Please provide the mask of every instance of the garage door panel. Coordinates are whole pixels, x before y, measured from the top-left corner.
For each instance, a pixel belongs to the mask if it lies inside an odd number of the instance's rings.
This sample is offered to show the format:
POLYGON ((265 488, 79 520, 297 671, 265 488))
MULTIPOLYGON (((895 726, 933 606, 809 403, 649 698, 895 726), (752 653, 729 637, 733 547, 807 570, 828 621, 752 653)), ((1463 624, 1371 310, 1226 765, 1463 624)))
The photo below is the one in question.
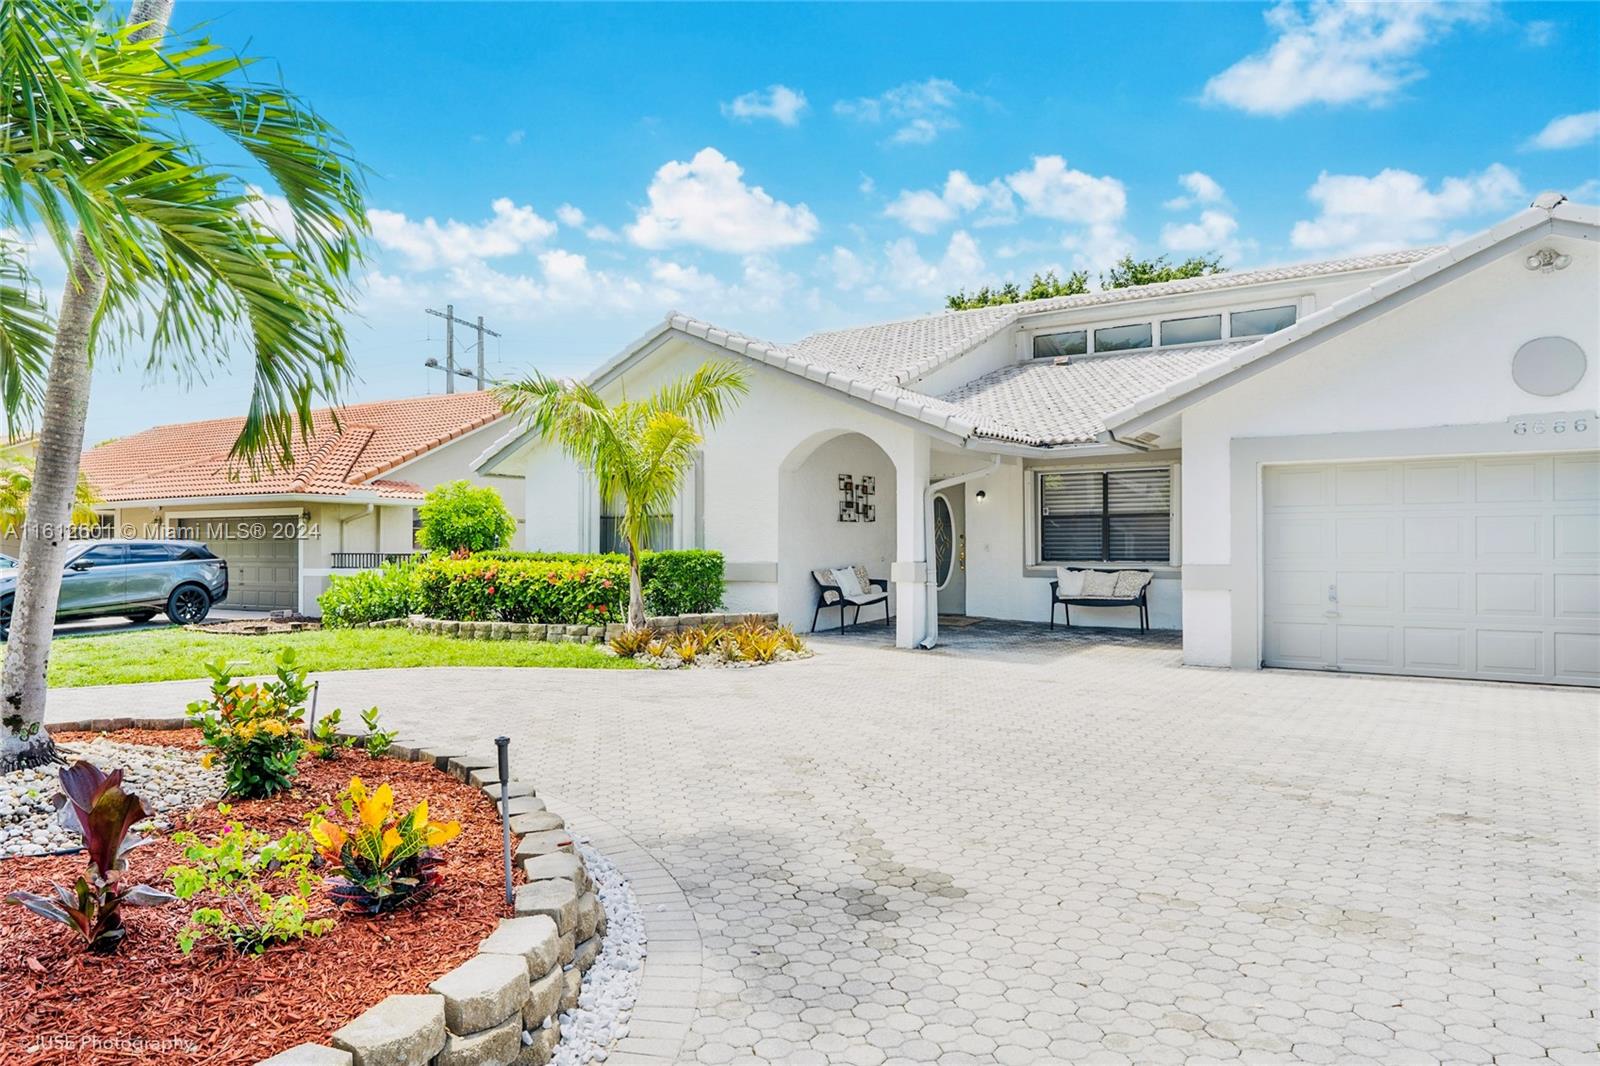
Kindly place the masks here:
POLYGON ((1398 608, 1400 575, 1393 572, 1372 572, 1340 571, 1336 583, 1338 604, 1342 610, 1374 610, 1388 612, 1398 608))
POLYGON ((1408 613, 1429 614, 1461 614, 1470 611, 1467 575, 1463 572, 1410 572, 1403 575, 1404 593, 1403 609, 1408 613))
POLYGON ((1329 627, 1320 622, 1273 621, 1267 627, 1265 639, 1275 662, 1291 666, 1324 667, 1332 662, 1331 649, 1326 645, 1330 638, 1329 627))
POLYGON ((1476 555, 1481 560, 1497 560, 1515 559, 1538 560, 1541 556, 1543 519, 1537 515, 1479 515, 1475 523, 1476 543, 1476 555))
POLYGON ((1531 573, 1478 573, 1476 577, 1476 610, 1481 615, 1516 615, 1537 616, 1542 613, 1540 590, 1543 583, 1543 575, 1531 573))
POLYGON ((1431 560, 1452 559, 1467 556, 1471 541, 1469 520, 1461 516, 1431 515, 1427 516, 1406 516, 1403 521, 1404 550, 1407 560, 1431 560))
POLYGON ((1600 501, 1600 458, 1572 457, 1559 457, 1553 463, 1553 497, 1557 502, 1580 501, 1600 501))
POLYGON ((264 535, 284 520, 265 517, 258 519, 219 518, 187 520, 178 523, 177 530, 180 536, 203 541, 217 555, 228 563, 229 591, 224 605, 232 608, 293 610, 298 607, 298 582, 299 550, 297 541, 288 537, 272 537, 264 535))
POLYGON ((1336 663, 1353 668, 1384 671, 1395 669, 1398 665, 1398 630, 1392 626, 1360 625, 1341 624, 1336 626, 1336 663))
POLYGON ((1446 461, 1442 462, 1417 462, 1404 464, 1403 487, 1403 502, 1410 504, 1464 503, 1469 497, 1470 468, 1464 461, 1446 461))
POLYGON ((1600 456, 1578 455, 1453 458, 1298 467, 1292 475, 1270 466, 1263 471, 1263 661, 1267 665, 1595 685, 1600 682, 1600 456), (1294 501, 1285 507, 1279 490, 1294 501))
POLYGON ((1457 674, 1466 672, 1469 668, 1467 652, 1468 630, 1463 627, 1455 628, 1410 626, 1405 628, 1402 635, 1404 660, 1403 665, 1407 672, 1434 674, 1457 674))
POLYGON ((1526 630, 1480 628, 1476 635, 1477 665, 1480 672, 1487 674, 1514 675, 1532 678, 1544 673, 1542 634, 1538 631, 1526 630))
POLYGON ((1600 619, 1600 574, 1586 574, 1558 573, 1553 576, 1553 600, 1555 617, 1563 619, 1600 619))
POLYGON ((1546 497, 1543 485, 1542 469, 1548 460, 1529 458, 1494 460, 1478 460, 1476 468, 1476 499, 1481 503, 1534 502, 1546 497))
POLYGON ((1397 547, 1397 519, 1389 517, 1362 517, 1339 518, 1335 524, 1337 550, 1341 559, 1364 556, 1391 558, 1397 547))
POLYGON ((1387 505, 1394 502, 1397 470, 1392 466, 1386 464, 1369 466, 1347 466, 1335 468, 1335 504, 1342 507, 1355 506, 1387 505))
POLYGON ((1554 542, 1553 547, 1555 560, 1562 561, 1595 560, 1600 559, 1600 516, 1592 514, 1560 514, 1553 517, 1554 542))
POLYGON ((1567 633, 1556 633, 1554 640, 1554 672, 1558 679, 1574 682, 1592 684, 1600 681, 1600 633, 1567 633))

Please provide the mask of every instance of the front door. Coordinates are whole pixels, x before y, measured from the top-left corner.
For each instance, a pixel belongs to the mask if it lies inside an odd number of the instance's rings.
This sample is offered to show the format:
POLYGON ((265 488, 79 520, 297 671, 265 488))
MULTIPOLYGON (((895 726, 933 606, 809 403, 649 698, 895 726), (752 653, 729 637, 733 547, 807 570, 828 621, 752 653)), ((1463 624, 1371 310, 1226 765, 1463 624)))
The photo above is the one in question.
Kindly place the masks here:
POLYGON ((966 613, 965 594, 965 577, 964 488, 958 488, 951 492, 935 494, 934 501, 935 570, 938 612, 945 615, 962 615, 966 613))

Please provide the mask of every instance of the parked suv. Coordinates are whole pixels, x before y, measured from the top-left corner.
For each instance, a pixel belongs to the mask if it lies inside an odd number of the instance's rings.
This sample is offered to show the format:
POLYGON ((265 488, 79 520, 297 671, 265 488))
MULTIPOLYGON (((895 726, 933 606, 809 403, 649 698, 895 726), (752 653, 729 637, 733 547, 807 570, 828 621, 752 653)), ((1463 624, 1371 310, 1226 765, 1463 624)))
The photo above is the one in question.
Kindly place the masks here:
MULTIPOLYGON (((175 623, 192 624, 204 620, 213 605, 225 599, 228 589, 228 565, 201 542, 179 540, 108 540, 71 543, 62 575, 57 620, 120 615, 141 623, 164 611, 175 623)), ((0 570, 0 640, 9 633, 18 573, 14 568, 0 570)))

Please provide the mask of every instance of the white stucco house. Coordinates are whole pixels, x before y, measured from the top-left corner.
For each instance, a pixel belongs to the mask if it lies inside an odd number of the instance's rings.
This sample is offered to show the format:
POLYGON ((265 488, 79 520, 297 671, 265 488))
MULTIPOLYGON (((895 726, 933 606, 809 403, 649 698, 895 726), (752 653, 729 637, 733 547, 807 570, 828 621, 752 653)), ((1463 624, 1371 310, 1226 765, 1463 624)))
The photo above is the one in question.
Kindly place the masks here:
MULTIPOLYGON (((711 358, 747 363, 752 391, 705 443, 700 463, 661 530, 661 545, 716 547, 728 558, 729 609, 774 611, 805 628, 816 604, 811 570, 858 562, 891 582, 897 644, 909 648, 937 641, 939 614, 1045 621, 1057 566, 1152 569, 1151 624, 1181 631, 1186 663, 1240 669, 1276 666, 1597 685, 1600 681, 1600 264, 1600 211, 1549 194, 1494 228, 1451 245, 1247 271, 944 314, 769 343, 674 313, 588 378, 604 394, 637 396, 711 358)), ((527 544, 548 549, 597 550, 607 527, 594 486, 555 449, 520 428, 502 436, 476 460, 480 474, 524 479, 527 544)), ((1073 624, 1137 625, 1136 611, 1074 609, 1073 624)))
POLYGON ((522 547, 520 481, 482 478, 471 466, 486 444, 505 433, 505 414, 489 391, 376 401, 314 411, 310 433, 296 439, 290 462, 256 476, 235 469, 228 456, 244 422, 238 417, 163 425, 94 446, 83 454, 81 469, 101 500, 99 536, 177 537, 204 541, 229 564, 228 607, 295 610, 308 615, 320 614, 316 601, 333 575, 377 567, 387 560, 411 555, 416 547, 417 509, 429 488, 460 479, 494 486, 520 523, 511 546, 522 547))

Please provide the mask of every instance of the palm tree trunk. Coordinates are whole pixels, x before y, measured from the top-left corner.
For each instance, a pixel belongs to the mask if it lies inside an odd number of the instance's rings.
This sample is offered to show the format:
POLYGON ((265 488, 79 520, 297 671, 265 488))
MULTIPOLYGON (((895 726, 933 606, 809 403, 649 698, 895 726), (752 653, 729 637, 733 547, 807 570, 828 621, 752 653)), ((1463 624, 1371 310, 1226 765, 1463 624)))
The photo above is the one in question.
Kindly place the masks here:
POLYGON ((646 619, 642 590, 639 555, 635 541, 630 536, 628 540, 629 552, 629 599, 628 628, 637 630, 645 627, 646 619))
MULTIPOLYGON (((41 415, 34 472, 22 538, 16 590, 11 607, 11 622, 0 688, 0 773, 44 764, 58 759, 44 726, 48 659, 80 463, 91 383, 90 350, 94 318, 105 289, 104 272, 81 230, 75 241, 72 269, 62 298, 41 415)), ((137 0, 130 14, 130 23, 149 23, 136 34, 142 40, 165 32, 173 0, 137 0)))

